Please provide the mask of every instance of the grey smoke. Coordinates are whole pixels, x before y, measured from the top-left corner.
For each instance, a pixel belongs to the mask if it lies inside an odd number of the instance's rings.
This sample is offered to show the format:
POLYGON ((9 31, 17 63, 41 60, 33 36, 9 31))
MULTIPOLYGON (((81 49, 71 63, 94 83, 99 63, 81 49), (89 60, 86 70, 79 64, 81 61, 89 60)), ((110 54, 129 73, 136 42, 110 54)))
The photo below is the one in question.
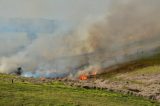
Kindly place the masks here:
MULTIPOLYGON (((23 50, 18 53, 8 57, 4 57, 1 59, 0 72, 5 73, 9 73, 13 71, 18 67, 23 67, 24 73, 28 75, 54 77, 57 75, 65 75, 65 76, 83 69, 87 72, 87 67, 93 66, 98 67, 105 68, 115 64, 131 60, 127 56, 140 57, 137 55, 137 51, 148 51, 152 52, 151 50, 160 46, 160 12, 159 14, 160 6, 160 1, 156 0, 120 0, 115 0, 111 2, 109 10, 104 15, 97 19, 95 18, 87 20, 81 25, 71 30, 67 31, 63 31, 59 30, 54 34, 40 35, 30 44, 23 50)), ((91 68, 88 69, 92 71, 91 68)))

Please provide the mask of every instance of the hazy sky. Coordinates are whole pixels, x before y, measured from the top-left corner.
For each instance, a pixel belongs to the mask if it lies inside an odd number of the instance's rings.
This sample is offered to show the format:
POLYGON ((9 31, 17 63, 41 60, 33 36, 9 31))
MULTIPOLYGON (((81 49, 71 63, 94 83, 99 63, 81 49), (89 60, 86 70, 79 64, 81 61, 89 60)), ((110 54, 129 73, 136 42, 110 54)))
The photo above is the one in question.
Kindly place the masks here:
POLYGON ((49 28, 50 29, 54 31, 53 29, 55 28, 55 24, 50 21, 44 20, 37 20, 40 19, 46 19, 57 20, 62 21, 63 24, 67 24, 64 21, 67 21, 72 23, 80 23, 89 17, 94 18, 101 16, 102 14, 105 15, 107 10, 108 0, 0 0, 0 46, 0 57, 10 53, 16 52, 20 49, 24 49, 22 48, 29 43, 30 36, 37 36, 37 33, 43 32, 47 32, 49 28), (18 18, 18 21, 13 19, 18 18), (22 17, 24 20, 20 20, 22 17), (40 31, 43 29, 45 31, 40 31), (32 19, 30 20, 26 20, 27 19, 32 19), (3 20, 6 19, 8 20, 3 20))
POLYGON ((99 14, 104 14, 107 9, 108 1, 110 0, 0 0, 0 18, 9 18, 11 17, 16 18, 14 17, 23 18, 45 18, 49 19, 68 20, 73 20, 78 21, 85 17, 94 16, 101 15, 99 14))

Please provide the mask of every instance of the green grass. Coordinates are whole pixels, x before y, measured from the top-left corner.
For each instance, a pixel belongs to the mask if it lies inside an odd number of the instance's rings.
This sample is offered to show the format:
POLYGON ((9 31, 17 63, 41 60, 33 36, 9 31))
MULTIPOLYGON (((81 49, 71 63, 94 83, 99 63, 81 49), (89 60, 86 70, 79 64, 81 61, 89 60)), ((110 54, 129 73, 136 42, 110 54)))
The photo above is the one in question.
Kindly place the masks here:
MULTIPOLYGON (((134 74, 136 75, 145 74, 149 73, 148 74, 152 73, 153 74, 160 73, 160 53, 157 54, 153 56, 147 57, 132 61, 122 64, 121 64, 116 68, 111 69, 109 72, 98 75, 97 78, 109 79, 113 79, 120 74, 127 74, 125 73, 129 74, 128 73, 131 75, 132 73, 132 75, 134 74)), ((107 68, 106 70, 108 70, 107 68)))
POLYGON ((142 75, 143 74, 148 75, 155 74, 159 74, 160 72, 160 65, 154 65, 156 66, 151 66, 140 69, 136 69, 136 70, 129 73, 130 75, 135 76, 139 74, 142 75))
POLYGON ((56 82, 42 83, 36 84, 33 82, 28 82, 26 83, 25 81, 21 82, 22 79, 27 81, 26 78, 22 78, 14 76, 0 74, 0 106, 159 106, 160 104, 152 101, 137 97, 119 94, 120 93, 115 93, 102 90, 85 89, 67 86, 60 82, 56 82), (11 80, 11 79, 16 79, 12 85, 11 80))

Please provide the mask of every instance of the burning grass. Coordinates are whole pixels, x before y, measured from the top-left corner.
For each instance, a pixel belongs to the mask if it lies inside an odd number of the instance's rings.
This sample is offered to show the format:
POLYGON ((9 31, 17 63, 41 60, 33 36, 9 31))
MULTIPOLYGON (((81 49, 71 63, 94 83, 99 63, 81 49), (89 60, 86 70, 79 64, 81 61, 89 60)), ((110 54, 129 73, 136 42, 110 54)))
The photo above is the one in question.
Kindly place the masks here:
MULTIPOLYGON (((153 101, 139 97, 137 97, 129 95, 124 95, 119 93, 115 93, 108 91, 104 90, 92 89, 87 89, 68 86, 56 80, 48 79, 41 77, 43 78, 26 78, 14 75, 0 74, 0 106, 23 106, 30 105, 37 106, 41 105, 46 106, 53 106, 57 105, 62 106, 60 105, 67 106, 159 106, 160 104, 154 101, 153 101), (13 79, 13 84, 12 82, 13 79)), ((82 81, 81 84, 82 86, 82 82, 86 82, 90 80, 90 77, 98 79, 103 79, 105 82, 105 79, 110 79, 110 80, 113 85, 115 80, 117 85, 118 81, 119 81, 121 85, 125 84, 125 85, 124 87, 131 90, 137 90, 139 89, 135 89, 125 86, 131 84, 132 85, 134 84, 132 83, 140 84, 142 87, 142 81, 141 79, 141 83, 137 82, 134 78, 138 75, 141 75, 142 78, 146 76, 146 74, 148 75, 155 74, 159 73, 160 55, 160 54, 154 56, 149 58, 145 58, 128 63, 123 65, 118 69, 112 70, 113 71, 105 74, 97 75, 97 72, 92 71, 88 73, 84 73, 80 74, 79 79, 81 80, 85 80, 87 81, 82 81), (128 84, 126 84, 126 80, 127 82, 128 84), (131 80, 133 79, 134 81, 131 80)), ((96 79, 95 82, 97 81, 96 79)), ((93 81, 92 84, 93 86, 93 81)), ((99 82, 98 85, 100 84, 99 82)))
POLYGON ((84 74, 82 75, 80 75, 79 78, 81 80, 87 80, 88 78, 88 76, 84 74))
POLYGON ((35 81, 41 80, 39 79, 35 79, 31 80, 27 78, 23 78, 16 76, 0 74, 0 105, 3 106, 14 106, 12 105, 19 106, 28 106, 32 105, 37 106, 41 105, 46 106, 63 106, 113 106, 148 106, 157 105, 158 106, 158 103, 144 99, 137 97, 119 94, 120 93, 115 93, 102 90, 86 89, 74 87, 67 86, 62 83, 63 82, 52 81, 45 83, 35 83, 35 81), (14 79, 14 83, 12 84, 10 79, 14 79))

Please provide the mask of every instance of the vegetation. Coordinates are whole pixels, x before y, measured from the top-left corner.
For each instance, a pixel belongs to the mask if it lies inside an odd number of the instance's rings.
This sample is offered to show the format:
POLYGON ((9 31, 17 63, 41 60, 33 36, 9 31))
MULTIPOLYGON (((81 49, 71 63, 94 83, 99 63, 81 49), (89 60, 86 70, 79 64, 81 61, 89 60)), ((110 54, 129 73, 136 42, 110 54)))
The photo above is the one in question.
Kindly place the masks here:
POLYGON ((34 83, 34 81, 30 81, 26 79, 28 78, 23 78, 15 76, 10 75, 0 74, 0 106, 158 106, 159 104, 153 101, 151 101, 137 97, 124 95, 117 93, 110 92, 102 90, 93 90, 91 89, 89 90, 81 88, 72 87, 64 85, 62 82, 53 81, 46 83, 34 83), (12 80, 14 80, 13 82, 12 84, 12 80))
MULTIPOLYGON (((131 61, 123 64, 119 64, 119 67, 115 66, 118 68, 114 68, 114 65, 112 70, 112 66, 109 72, 98 75, 97 78, 110 79, 110 78, 113 79, 117 76, 121 75, 122 74, 134 75, 133 74, 136 76, 137 75, 151 73, 153 74, 160 73, 160 53, 159 53, 155 55, 154 56, 142 58, 138 60, 131 61)), ((105 69, 108 70, 108 69, 109 68, 105 69)))
MULTIPOLYGON (((41 81, 40 79, 28 78, 21 77, 17 76, 4 74, 0 74, 0 106, 160 106, 160 103, 142 98, 128 95, 124 95, 119 93, 115 93, 103 90, 93 89, 88 89, 73 87, 67 86, 62 83, 63 82, 52 81, 52 80, 48 82, 41 81)), ((155 74, 155 75, 160 73, 160 54, 147 58, 144 58, 130 62, 125 64, 121 64, 118 68, 119 69, 114 68, 110 72, 99 75, 95 78, 108 79, 119 81, 125 81, 126 83, 127 77, 131 77, 135 81, 130 80, 129 82, 133 83, 137 83, 134 78, 138 75, 150 75, 155 74)))

